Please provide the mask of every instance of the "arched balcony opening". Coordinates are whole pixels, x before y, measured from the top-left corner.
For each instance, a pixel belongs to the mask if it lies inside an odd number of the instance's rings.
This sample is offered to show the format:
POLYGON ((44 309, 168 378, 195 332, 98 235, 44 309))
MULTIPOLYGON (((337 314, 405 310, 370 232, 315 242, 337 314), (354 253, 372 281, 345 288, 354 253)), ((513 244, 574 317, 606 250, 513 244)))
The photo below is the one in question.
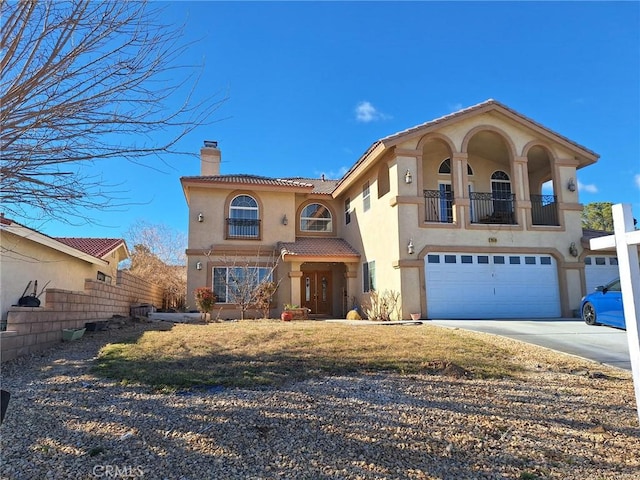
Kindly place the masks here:
POLYGON ((558 212, 557 197, 555 193, 555 188, 552 176, 552 159, 547 149, 537 145, 530 148, 527 154, 527 167, 531 205, 532 225, 559 225, 558 212))

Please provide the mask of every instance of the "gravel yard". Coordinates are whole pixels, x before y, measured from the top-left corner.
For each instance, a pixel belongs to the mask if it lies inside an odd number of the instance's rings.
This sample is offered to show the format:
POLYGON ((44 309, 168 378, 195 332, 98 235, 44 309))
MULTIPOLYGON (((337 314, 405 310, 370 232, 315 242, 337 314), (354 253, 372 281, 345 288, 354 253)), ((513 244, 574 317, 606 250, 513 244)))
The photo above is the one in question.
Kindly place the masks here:
POLYGON ((91 334, 41 355, 2 364, 2 388, 13 393, 1 431, 2 479, 86 479, 105 478, 186 479, 456 479, 637 479, 640 471, 640 436, 630 373, 586 362, 579 369, 559 370, 546 360, 556 355, 524 344, 520 350, 529 368, 525 380, 484 380, 468 378, 456 368, 446 368, 438 375, 377 374, 313 379, 281 387, 257 390, 217 388, 169 394, 154 393, 147 387, 100 379, 91 374, 91 362, 101 346, 147 326, 138 325, 120 330, 91 334))

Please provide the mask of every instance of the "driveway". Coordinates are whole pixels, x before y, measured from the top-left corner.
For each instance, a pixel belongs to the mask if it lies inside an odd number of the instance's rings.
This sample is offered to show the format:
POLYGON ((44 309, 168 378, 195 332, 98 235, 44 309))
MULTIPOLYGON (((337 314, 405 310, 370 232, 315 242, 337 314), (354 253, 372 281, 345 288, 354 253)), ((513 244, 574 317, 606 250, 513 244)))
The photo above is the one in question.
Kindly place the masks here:
POLYGON ((503 336, 592 360, 604 364, 631 371, 630 358, 627 339, 625 331, 603 326, 589 326, 579 319, 555 319, 527 320, 520 319, 516 320, 432 320, 431 322, 440 326, 470 330, 503 336))

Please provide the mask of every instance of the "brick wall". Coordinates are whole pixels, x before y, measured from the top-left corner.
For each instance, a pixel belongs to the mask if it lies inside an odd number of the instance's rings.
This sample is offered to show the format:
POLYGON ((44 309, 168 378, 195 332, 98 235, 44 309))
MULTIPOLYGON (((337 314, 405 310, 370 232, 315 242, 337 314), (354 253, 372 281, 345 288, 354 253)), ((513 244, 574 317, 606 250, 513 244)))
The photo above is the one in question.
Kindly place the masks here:
POLYGON ((83 328, 86 322, 108 320, 115 315, 128 316, 131 305, 143 303, 162 306, 163 291, 160 287, 123 271, 118 271, 116 285, 110 285, 94 280, 85 280, 84 292, 56 289, 46 289, 43 305, 39 308, 19 307, 11 307, 8 312, 7 321, 7 331, 0 332, 0 358, 2 362, 54 346, 62 341, 62 330, 70 328, 83 328))

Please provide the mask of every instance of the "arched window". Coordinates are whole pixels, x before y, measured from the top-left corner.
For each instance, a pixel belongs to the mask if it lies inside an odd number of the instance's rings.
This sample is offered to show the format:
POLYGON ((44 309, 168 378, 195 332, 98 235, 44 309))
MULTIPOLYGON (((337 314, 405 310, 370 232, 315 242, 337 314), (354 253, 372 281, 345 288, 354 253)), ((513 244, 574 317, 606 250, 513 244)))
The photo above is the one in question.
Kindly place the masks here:
POLYGON ((228 227, 229 237, 254 238, 259 237, 259 227, 260 225, 258 203, 254 198, 248 195, 238 195, 231 201, 229 210, 228 227))
POLYGON ((510 178, 508 174, 502 171, 495 171, 491 177, 492 198, 494 203, 494 211, 499 212, 513 212, 513 197, 511 187, 510 178))
POLYGON ((310 232, 332 232, 332 217, 331 213, 327 207, 318 203, 313 203, 304 207, 301 213, 300 220, 300 230, 310 232))
MULTIPOLYGON (((438 171, 438 174, 451 174, 451 163, 450 158, 446 158, 441 164, 438 171)), ((467 166, 467 174, 471 176, 473 175, 473 171, 470 165, 468 163, 467 166)))

